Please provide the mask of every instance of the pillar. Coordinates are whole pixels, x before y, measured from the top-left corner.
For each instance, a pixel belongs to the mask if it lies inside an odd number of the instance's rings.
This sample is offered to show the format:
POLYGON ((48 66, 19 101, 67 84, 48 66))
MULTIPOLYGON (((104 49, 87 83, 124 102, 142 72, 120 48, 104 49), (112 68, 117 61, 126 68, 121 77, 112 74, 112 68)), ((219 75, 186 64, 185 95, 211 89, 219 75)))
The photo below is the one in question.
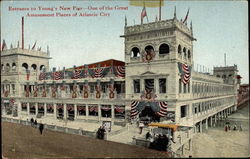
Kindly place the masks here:
POLYGON ((217 122, 217 114, 215 114, 215 125, 217 122))
POLYGON ((87 103, 86 106, 86 110, 85 108, 86 113, 86 117, 90 116, 89 115, 89 107, 87 103))
POLYGON ((140 89, 142 93, 145 89, 144 79, 140 79, 140 89))
POLYGON ((47 103, 44 103, 44 117, 46 117, 47 113, 47 103))
POLYGON ((190 139, 188 143, 189 147, 189 151, 193 150, 192 149, 192 140, 190 139))
POLYGON ((63 104, 63 116, 64 114, 63 119, 65 119, 66 121, 67 117, 67 111, 66 104, 63 104))
POLYGON ((74 104, 74 119, 77 119, 77 106, 78 105, 74 104))
POLYGON ((102 105, 98 104, 98 121, 102 120, 101 119, 101 106, 102 105))
POLYGON ((159 80, 156 79, 158 78, 154 78, 155 88, 155 92, 158 93, 159 93, 159 80))
POLYGON ((38 103, 35 103, 35 114, 37 117, 38 113, 38 103))
POLYGON ((213 117, 211 115, 210 120, 210 127, 214 126, 213 125, 213 117))
POLYGON ((111 118, 114 119, 115 117, 115 108, 113 103, 111 106, 111 118))
POLYGON ((30 103, 27 102, 27 113, 29 117, 30 115, 30 103))
POLYGON ((200 121, 200 127, 199 125, 200 131, 201 134, 202 132, 202 121, 200 121))
POLYGON ((207 131, 208 127, 208 118, 206 118, 205 121, 205 128, 207 131))
POLYGON ((56 105, 57 104, 53 103, 54 115, 54 119, 57 119, 57 110, 56 105))

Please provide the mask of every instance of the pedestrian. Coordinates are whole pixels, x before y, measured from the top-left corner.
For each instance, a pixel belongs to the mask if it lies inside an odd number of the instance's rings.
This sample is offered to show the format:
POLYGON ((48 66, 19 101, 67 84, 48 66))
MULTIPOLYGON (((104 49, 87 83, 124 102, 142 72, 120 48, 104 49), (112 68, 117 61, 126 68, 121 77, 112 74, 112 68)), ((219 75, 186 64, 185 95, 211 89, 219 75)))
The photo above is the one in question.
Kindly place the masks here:
POLYGON ((37 125, 37 120, 35 120, 34 123, 34 125, 37 125))
POLYGON ((32 117, 30 120, 31 124, 31 126, 33 126, 34 120, 32 117))
POLYGON ((42 136, 43 128, 44 130, 44 125, 41 123, 39 125, 39 129, 42 136))
POLYGON ((242 128, 242 124, 240 124, 239 128, 239 132, 240 131, 244 130, 242 128))
POLYGON ((228 127, 229 132, 231 127, 229 124, 228 127))
POLYGON ((228 126, 226 124, 224 129, 226 133, 228 130, 228 126))
POLYGON ((234 131, 238 130, 237 129, 236 122, 233 128, 234 131))

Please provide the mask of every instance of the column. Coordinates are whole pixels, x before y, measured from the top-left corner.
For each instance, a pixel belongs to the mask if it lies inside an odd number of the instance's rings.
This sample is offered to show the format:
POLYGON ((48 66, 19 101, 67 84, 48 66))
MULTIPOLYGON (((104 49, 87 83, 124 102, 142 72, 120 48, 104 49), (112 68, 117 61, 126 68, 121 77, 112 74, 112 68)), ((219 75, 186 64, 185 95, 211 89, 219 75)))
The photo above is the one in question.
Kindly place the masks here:
POLYGON ((142 93, 145 89, 144 79, 140 79, 140 85, 141 89, 140 87, 142 93))
POLYGON ((38 103, 35 103, 35 114, 37 117, 38 113, 38 103))
POLYGON ((21 111, 21 102, 19 100, 17 103, 17 109, 18 117, 20 117, 21 111))
POLYGON ((54 115, 54 119, 57 119, 57 110, 56 105, 57 104, 53 103, 54 115))
POLYGON ((214 126, 212 124, 212 116, 208 119, 210 119, 210 127, 214 126))
POLYGON ((27 113, 29 117, 30 115, 30 103, 27 102, 27 113))
POLYGON ((202 132, 202 121, 200 121, 200 127, 199 125, 200 131, 201 134, 202 132))
POLYGON ((85 108, 87 109, 85 109, 86 113, 86 117, 90 116, 89 115, 89 107, 87 103, 85 108))
POLYGON ((206 118, 205 121, 205 127, 207 131, 208 128, 208 118, 206 118))
POLYGON ((217 124, 217 114, 215 114, 215 124, 217 124))
POLYGON ((67 117, 67 111, 66 104, 63 104, 63 115, 64 113, 63 119, 65 119, 66 121, 67 117))
POLYGON ((47 103, 44 103, 44 117, 46 117, 47 113, 47 103))
POLYGON ((190 138, 189 143, 189 151, 193 150, 192 149, 192 140, 190 138))
POLYGON ((102 105, 98 104, 98 121, 102 120, 101 119, 101 106, 102 105))
POLYGON ((78 105, 74 104, 74 119, 77 119, 77 106, 78 105))
POLYGON ((115 117, 115 108, 113 103, 111 106, 111 118, 114 119, 115 117))
POLYGON ((155 85, 154 89, 155 87, 155 93, 158 94, 159 92, 159 80, 156 78, 154 78, 154 83, 155 85))

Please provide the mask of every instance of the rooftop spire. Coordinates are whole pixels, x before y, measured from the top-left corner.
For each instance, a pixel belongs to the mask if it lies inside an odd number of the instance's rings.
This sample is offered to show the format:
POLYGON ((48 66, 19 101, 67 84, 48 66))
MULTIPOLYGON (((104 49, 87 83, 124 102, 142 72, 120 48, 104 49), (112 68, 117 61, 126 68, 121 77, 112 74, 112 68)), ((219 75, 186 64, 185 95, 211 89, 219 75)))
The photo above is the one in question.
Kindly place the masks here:
POLYGON ((174 19, 176 19, 176 7, 175 5, 174 12, 174 19))
POLYGON ((127 25, 127 17, 125 15, 125 28, 127 25))
POLYGON ((193 36, 193 32, 192 21, 190 23, 190 27, 191 33, 193 36))

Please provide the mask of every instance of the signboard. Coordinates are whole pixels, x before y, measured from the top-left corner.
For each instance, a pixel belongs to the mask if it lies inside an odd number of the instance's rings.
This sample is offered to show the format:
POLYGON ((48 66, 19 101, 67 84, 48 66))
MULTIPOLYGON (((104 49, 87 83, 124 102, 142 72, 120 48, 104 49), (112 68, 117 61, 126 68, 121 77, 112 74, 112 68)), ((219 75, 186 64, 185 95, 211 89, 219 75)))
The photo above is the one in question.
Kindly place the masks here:
POLYGON ((106 131, 110 132, 111 130, 111 121, 104 121, 103 120, 102 125, 106 131))

